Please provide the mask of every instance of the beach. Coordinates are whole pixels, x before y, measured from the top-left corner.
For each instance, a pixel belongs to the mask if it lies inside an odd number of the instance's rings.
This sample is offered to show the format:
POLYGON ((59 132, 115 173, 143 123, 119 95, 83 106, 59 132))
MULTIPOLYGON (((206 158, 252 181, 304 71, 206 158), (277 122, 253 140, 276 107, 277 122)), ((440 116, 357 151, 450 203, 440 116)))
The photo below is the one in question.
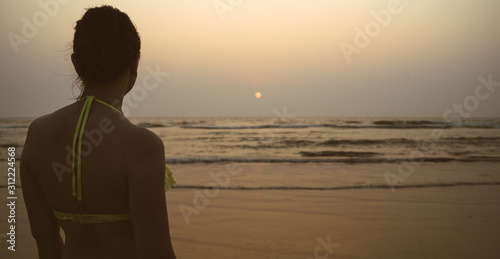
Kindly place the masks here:
MULTIPOLYGON (((32 236, 22 190, 26 193, 36 236, 56 236, 58 228, 65 242, 62 257, 126 258, 155 256, 157 247, 172 256, 171 241, 177 258, 280 259, 422 259, 500 259, 500 50, 499 24, 500 1, 402 1, 394 0, 360 1, 250 1, 222 0, 200 1, 39 1, 3 1, 1 11, 3 37, 0 86, 0 259, 38 259, 37 244, 32 236), (20 169, 21 158, 26 178, 21 186, 20 169), (166 216, 169 222, 170 236, 166 235, 166 216), (164 188, 168 213, 163 203, 164 188)), ((54 245, 50 242, 41 242, 45 251, 54 245)))
MULTIPOLYGON (((178 258, 315 258, 314 252, 322 258, 499 258, 500 250, 497 244, 500 239, 500 184, 438 187, 398 188, 392 192, 390 188, 322 189, 210 189, 182 187, 185 182, 198 172, 223 168, 227 165, 196 165, 171 165, 180 188, 174 188, 166 193, 172 241, 178 258), (182 211, 181 206, 198 212, 190 214, 182 211), (194 200, 202 192, 205 198, 194 200), (325 250, 322 245, 329 244, 325 250)), ((16 252, 8 251, 4 237, 1 244, 0 258, 37 258, 36 245, 30 234, 28 221, 21 193, 18 188, 16 212, 16 252)), ((274 165, 252 164, 241 165, 241 173, 261 171, 264 181, 267 170, 278 170, 274 165)), ((226 187, 242 185, 243 180, 233 177, 226 187)), ((8 226, 5 215, 0 225, 4 234, 8 226)), ((282 171, 289 171, 297 165, 280 165, 282 171)), ((8 214, 5 204, 0 211, 1 216, 8 214)), ((328 165, 314 164, 308 167, 317 169, 328 165)), ((212 178, 196 177, 209 184, 212 178)), ((0 188, 1 196, 6 197, 6 188, 0 188)), ((362 171, 359 167, 345 167, 362 171)))
POLYGON ((252 191, 222 191, 217 199, 211 200, 210 205, 197 216, 193 216, 190 224, 185 224, 176 207, 182 201, 189 201, 193 195, 192 191, 186 190, 169 193, 169 213, 174 245, 179 258, 314 258, 314 251, 319 244, 318 239, 340 244, 331 255, 324 250, 320 251, 321 256, 328 254, 330 258, 499 258, 500 250, 497 244, 500 239, 500 205, 498 201, 500 186, 474 187, 420 188, 400 190, 397 194, 381 190, 299 191, 280 191, 276 190, 252 191))

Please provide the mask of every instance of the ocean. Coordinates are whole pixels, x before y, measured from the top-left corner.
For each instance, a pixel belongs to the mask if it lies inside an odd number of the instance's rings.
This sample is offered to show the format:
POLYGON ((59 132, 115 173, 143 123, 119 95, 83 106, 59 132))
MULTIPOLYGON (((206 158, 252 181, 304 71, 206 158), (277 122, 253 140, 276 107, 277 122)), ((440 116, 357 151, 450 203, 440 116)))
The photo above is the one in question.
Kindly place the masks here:
MULTIPOLYGON (((216 172, 223 172, 229 165, 242 170, 223 185, 218 184, 220 188, 247 189, 330 189, 359 188, 397 188, 410 187, 500 184, 500 119, 482 118, 448 122, 435 118, 306 118, 277 116, 265 118, 130 118, 132 122, 156 133, 164 142, 166 155, 165 162, 173 171, 178 183, 176 188, 209 188, 211 183, 217 185, 216 172)), ((7 162, 7 148, 13 146, 17 148, 16 155, 20 156, 31 118, 1 118, 0 123, 0 147, 2 164, 7 162)))

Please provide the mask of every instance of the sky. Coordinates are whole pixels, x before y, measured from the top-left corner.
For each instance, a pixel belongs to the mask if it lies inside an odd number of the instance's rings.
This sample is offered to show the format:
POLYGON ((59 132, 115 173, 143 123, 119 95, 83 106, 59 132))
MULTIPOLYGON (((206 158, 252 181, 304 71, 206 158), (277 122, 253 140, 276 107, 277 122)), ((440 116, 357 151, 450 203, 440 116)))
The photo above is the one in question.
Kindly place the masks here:
POLYGON ((1 0, 0 8, 0 117, 38 117, 73 103, 78 93, 75 83, 76 74, 70 60, 75 21, 80 19, 86 8, 106 4, 113 5, 128 14, 137 27, 142 41, 141 58, 137 83, 126 99, 127 116, 134 117, 274 116, 273 108, 298 116, 339 117, 441 117, 450 109, 461 109, 472 117, 500 117, 500 1, 494 0, 355 0, 175 0, 113 1, 51 0, 31 1, 1 0), (263 97, 256 99, 255 92, 261 92, 263 97))

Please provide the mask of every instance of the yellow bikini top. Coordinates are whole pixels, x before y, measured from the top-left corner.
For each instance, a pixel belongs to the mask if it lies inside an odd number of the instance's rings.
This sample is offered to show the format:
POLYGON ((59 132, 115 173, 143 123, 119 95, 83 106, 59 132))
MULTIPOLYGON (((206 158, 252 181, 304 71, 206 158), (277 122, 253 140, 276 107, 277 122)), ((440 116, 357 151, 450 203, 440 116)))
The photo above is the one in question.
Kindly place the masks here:
MULTIPOLYGON (((94 96, 87 96, 81 113, 78 120, 73 140, 72 163, 72 194, 75 199, 75 209, 81 211, 82 190, 81 183, 81 158, 83 134, 90 110, 91 105, 93 101, 100 103, 107 106, 120 113, 120 111, 111 105, 103 101, 98 99, 94 96)), ((69 221, 81 224, 89 224, 104 223, 130 220, 130 213, 114 214, 96 214, 74 213, 58 212, 60 211, 53 210, 54 215, 57 219, 69 221)), ((165 165, 165 191, 167 191, 176 183, 173 177, 173 174, 169 168, 165 165)))

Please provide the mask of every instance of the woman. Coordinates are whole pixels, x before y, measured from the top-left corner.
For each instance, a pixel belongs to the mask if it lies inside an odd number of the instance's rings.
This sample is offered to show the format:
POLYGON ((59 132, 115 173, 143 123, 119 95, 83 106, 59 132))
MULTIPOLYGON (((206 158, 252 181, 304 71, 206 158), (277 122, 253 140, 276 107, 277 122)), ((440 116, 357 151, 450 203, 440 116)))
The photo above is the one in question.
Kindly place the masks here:
POLYGON ((74 35, 72 61, 81 83, 82 91, 77 102, 35 120, 30 125, 21 160, 21 176, 22 188, 33 236, 36 240, 40 258, 175 258, 170 236, 166 205, 165 192, 174 182, 170 172, 164 162, 164 147, 160 138, 153 133, 128 121, 121 112, 121 105, 125 94, 130 91, 136 81, 141 42, 135 27, 126 14, 110 6, 102 6, 87 10, 82 19, 77 22, 74 35), (64 244, 59 232, 61 226, 66 238, 64 244))

